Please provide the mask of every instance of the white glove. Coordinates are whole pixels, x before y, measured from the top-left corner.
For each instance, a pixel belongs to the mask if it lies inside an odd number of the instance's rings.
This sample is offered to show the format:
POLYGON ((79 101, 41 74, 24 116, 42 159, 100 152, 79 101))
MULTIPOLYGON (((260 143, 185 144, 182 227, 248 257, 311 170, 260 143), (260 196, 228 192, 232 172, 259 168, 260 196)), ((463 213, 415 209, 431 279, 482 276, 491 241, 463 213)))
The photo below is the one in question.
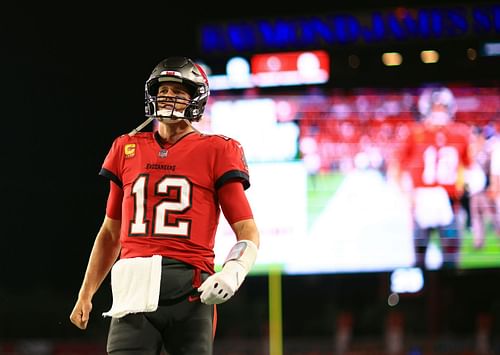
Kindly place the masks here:
POLYGON ((201 293, 200 298, 201 302, 207 304, 219 304, 225 302, 231 298, 239 288, 243 282, 246 276, 253 266, 257 255, 257 247, 251 240, 239 240, 232 248, 228 255, 221 271, 209 276, 197 290, 201 293))
POLYGON ((208 277, 197 290, 201 292, 200 298, 201 302, 207 304, 219 304, 225 302, 233 296, 243 281, 246 275, 246 273, 243 267, 234 261, 225 264, 222 270, 208 277))

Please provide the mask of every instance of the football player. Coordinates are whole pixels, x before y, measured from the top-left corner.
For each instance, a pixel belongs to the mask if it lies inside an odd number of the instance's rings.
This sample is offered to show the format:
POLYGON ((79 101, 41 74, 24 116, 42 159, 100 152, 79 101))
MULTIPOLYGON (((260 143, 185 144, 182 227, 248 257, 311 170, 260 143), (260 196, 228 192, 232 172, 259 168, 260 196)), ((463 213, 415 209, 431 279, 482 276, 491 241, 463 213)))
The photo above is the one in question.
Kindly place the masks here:
POLYGON ((456 267, 459 260, 459 253, 461 234, 460 224, 458 220, 458 214, 460 207, 460 199, 463 193, 465 170, 470 166, 469 147, 469 127, 453 120, 457 109, 455 97, 451 90, 445 87, 431 87, 423 89, 418 100, 418 108, 422 118, 410 125, 409 136, 405 137, 397 156, 395 160, 399 177, 406 176, 405 191, 408 195, 413 219, 414 239, 417 266, 426 268, 425 258, 430 237, 433 230, 439 232, 443 263, 443 267, 456 267))
POLYGON ((478 249, 483 248, 487 231, 490 225, 492 225, 496 233, 499 229, 499 224, 496 217, 495 201, 492 197, 490 191, 491 186, 489 177, 492 175, 490 170, 492 153, 497 140, 492 125, 487 125, 482 129, 479 127, 473 127, 471 137, 472 137, 471 156, 474 162, 473 167, 470 171, 470 175, 467 188, 470 196, 470 213, 473 241, 474 248, 478 249))
POLYGON ((256 260, 259 243, 259 233, 244 190, 250 186, 249 173, 242 146, 235 140, 225 136, 203 134, 193 128, 192 123, 201 120, 209 95, 209 84, 203 69, 191 59, 184 57, 170 57, 163 60, 155 67, 145 85, 145 111, 147 120, 136 129, 115 139, 102 165, 100 174, 110 180, 110 188, 104 220, 94 242, 81 288, 70 319, 78 328, 86 329, 92 307, 92 298, 110 271, 113 300, 111 309, 102 315, 111 317, 107 346, 108 354, 160 354, 163 346, 169 354, 212 354, 213 338, 215 333, 216 305, 228 301, 239 288, 256 260), (214 271, 214 240, 221 210, 233 229, 236 241, 219 273, 214 271), (139 132, 155 118, 158 122, 157 128, 151 132, 139 132))

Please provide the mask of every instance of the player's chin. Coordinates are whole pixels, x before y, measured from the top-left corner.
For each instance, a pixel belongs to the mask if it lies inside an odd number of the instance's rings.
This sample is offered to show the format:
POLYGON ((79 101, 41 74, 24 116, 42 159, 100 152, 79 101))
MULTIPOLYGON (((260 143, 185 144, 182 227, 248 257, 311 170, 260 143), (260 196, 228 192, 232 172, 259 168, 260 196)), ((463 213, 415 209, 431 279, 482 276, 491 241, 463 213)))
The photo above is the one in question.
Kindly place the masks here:
POLYGON ((167 117, 163 118, 158 118, 158 121, 162 123, 162 124, 173 125, 177 125, 182 122, 184 122, 184 119, 182 118, 176 118, 167 117))

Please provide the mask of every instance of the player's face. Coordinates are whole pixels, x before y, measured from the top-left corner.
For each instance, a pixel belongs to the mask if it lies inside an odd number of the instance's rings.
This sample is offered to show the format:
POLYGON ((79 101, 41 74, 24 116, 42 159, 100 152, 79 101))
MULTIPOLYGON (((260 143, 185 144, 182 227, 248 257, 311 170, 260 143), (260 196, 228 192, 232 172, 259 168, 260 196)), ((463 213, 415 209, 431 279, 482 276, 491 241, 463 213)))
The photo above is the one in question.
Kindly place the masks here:
POLYGON ((438 103, 434 103, 436 104, 433 104, 431 112, 428 117, 427 120, 431 125, 438 126, 443 126, 450 122, 451 118, 448 109, 445 105, 438 103))
POLYGON ((190 98, 190 96, 183 85, 179 83, 172 82, 168 82, 160 85, 158 90, 157 99, 158 110, 166 110, 170 111, 174 110, 179 112, 183 112, 187 105, 190 98))

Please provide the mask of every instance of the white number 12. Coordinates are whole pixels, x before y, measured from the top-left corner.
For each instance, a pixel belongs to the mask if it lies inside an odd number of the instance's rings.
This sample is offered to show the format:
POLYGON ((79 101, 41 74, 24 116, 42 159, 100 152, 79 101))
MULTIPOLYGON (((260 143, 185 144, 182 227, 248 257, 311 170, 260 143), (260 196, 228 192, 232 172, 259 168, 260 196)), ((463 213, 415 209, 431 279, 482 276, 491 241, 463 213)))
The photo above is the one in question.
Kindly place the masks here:
MULTIPOLYGON (((153 229, 151 236, 155 237, 170 236, 174 236, 184 238, 188 238, 190 234, 191 219, 186 219, 176 218, 174 222, 169 223, 169 216, 186 212, 191 206, 191 183, 184 177, 165 176, 156 184, 154 194, 160 197, 165 196, 153 207, 153 219, 152 223, 153 229), (172 190, 178 190, 175 198, 171 197, 172 190)), ((148 202, 147 189, 149 178, 149 174, 144 174, 139 176, 133 184, 131 190, 134 197, 134 219, 130 221, 129 234, 133 236, 146 236, 148 232, 150 221, 146 220, 147 202, 148 202)))

